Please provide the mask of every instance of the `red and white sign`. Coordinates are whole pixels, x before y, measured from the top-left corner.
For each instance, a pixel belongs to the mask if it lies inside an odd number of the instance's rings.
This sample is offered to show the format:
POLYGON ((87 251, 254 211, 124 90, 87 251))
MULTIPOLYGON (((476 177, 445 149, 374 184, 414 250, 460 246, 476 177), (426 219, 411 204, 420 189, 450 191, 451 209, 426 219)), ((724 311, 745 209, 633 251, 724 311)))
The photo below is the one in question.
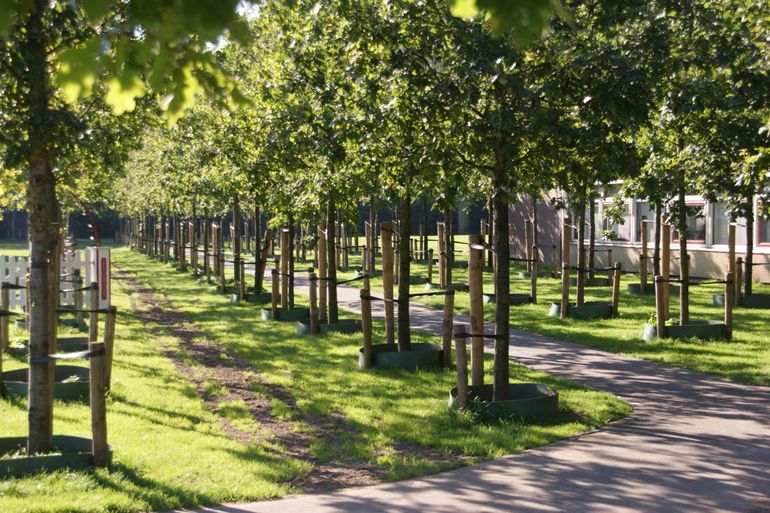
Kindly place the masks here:
POLYGON ((103 247, 90 247, 86 249, 86 284, 97 282, 99 289, 99 301, 98 308, 103 309, 110 306, 111 296, 110 281, 111 277, 110 258, 110 252, 109 248, 103 247))

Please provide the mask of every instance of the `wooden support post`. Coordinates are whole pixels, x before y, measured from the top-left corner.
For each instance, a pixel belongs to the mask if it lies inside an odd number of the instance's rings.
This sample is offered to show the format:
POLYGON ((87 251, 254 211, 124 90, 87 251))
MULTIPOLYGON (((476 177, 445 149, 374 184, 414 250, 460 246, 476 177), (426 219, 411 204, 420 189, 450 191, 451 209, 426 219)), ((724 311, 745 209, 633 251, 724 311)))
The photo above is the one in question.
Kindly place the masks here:
POLYGON ((668 316, 665 310, 665 292, 670 286, 668 279, 661 275, 655 275, 656 317, 656 329, 658 338, 666 338, 666 321, 668 316))
POLYGON ((111 387, 111 379, 114 350, 114 345, 116 322, 117 308, 114 306, 109 306, 108 311, 105 315, 104 334, 103 338, 105 350, 104 367, 105 386, 108 391, 111 387))
POLYGON ((646 291, 648 278, 648 221, 642 219, 641 238, 640 272, 641 293, 645 295, 646 291))
POLYGON ((613 318, 617 318, 619 315, 619 303, 620 287, 621 263, 616 261, 613 267, 612 292, 612 314, 613 318))
POLYGON ((661 260, 660 264, 661 270, 661 275, 665 284, 662 288, 662 312, 664 316, 664 321, 668 319, 670 310, 669 308, 670 300, 670 284, 671 258, 670 254, 671 232, 671 225, 664 223, 661 227, 661 260))
POLYGON ((457 381, 457 400, 460 408, 467 408, 469 391, 468 380, 467 356, 465 332, 466 332, 466 325, 456 325, 453 330, 455 339, 456 355, 457 381))
POLYGON ((564 217, 562 224, 562 275, 561 279, 562 283, 560 318, 564 319, 567 318, 569 303, 570 256, 570 241, 571 219, 568 217, 564 217))
POLYGON ((328 323, 328 313, 327 300, 328 288, 326 283, 328 270, 327 261, 326 226, 326 220, 321 220, 318 226, 318 237, 316 249, 316 255, 318 262, 318 271, 320 284, 319 289, 319 317, 322 324, 328 323))
POLYGON ((729 297, 732 296, 734 289, 734 274, 728 271, 725 275, 724 294, 725 294, 724 309, 724 321, 726 328, 726 340, 731 340, 733 331, 733 304, 729 297))
POLYGON ((278 316, 278 304, 280 292, 279 291, 279 279, 278 262, 274 260, 274 266, 271 272, 271 316, 273 320, 277 320, 278 316))
MULTIPOLYGON (((730 222, 728 225, 728 274, 729 272, 734 278, 736 274, 736 231, 734 222, 730 222)), ((730 301, 733 305, 737 305, 735 287, 734 286, 730 293, 725 295, 725 302, 730 301)))
POLYGON ((428 284, 433 284, 433 248, 427 250, 427 276, 428 284))
POLYGON ((317 295, 318 295, 318 279, 311 267, 309 277, 309 291, 310 315, 309 326, 311 334, 317 334, 319 331, 319 319, 317 295))
POLYGON ((394 306, 393 300, 394 270, 393 225, 389 222, 383 222, 381 225, 382 249, 383 285, 384 292, 383 296, 385 300, 384 305, 385 312, 386 342, 389 345, 395 345, 395 339, 394 306))
POLYGON ((91 282, 89 285, 89 310, 92 310, 89 314, 89 341, 98 341, 98 314, 97 312, 99 304, 99 290, 97 282, 91 282))
POLYGON ((445 224, 442 222, 438 222, 437 225, 438 240, 439 260, 439 285, 441 289, 447 288, 446 272, 447 264, 447 254, 446 256, 447 249, 445 245, 445 224))
POLYGON ((239 263, 240 269, 239 294, 239 300, 244 301, 246 297, 246 282, 245 263, 245 259, 240 259, 239 263))
POLYGON ((742 299, 743 271, 743 257, 738 257, 736 261, 736 265, 735 282, 734 286, 735 290, 735 304, 739 305, 742 299))
POLYGON ((558 274, 558 249, 556 245, 553 245, 551 249, 551 277, 555 279, 558 274))
POLYGON ((530 283, 530 299, 532 303, 537 303, 537 285, 539 268, 538 257, 538 251, 536 246, 532 244, 531 250, 531 254, 530 283))
POLYGON ((291 234, 288 229, 283 229, 281 232, 280 246, 281 298, 281 309, 286 312, 289 308, 289 261, 291 257, 289 239, 291 234))
POLYGON ((368 287, 366 287, 361 289, 360 294, 362 313, 363 349, 364 357, 364 368, 372 368, 372 315, 371 308, 370 291, 368 287))
POLYGON ((107 466, 109 458, 107 438, 106 409, 105 366, 105 345, 101 342, 96 342, 92 340, 89 344, 90 351, 94 354, 90 359, 89 363, 90 367, 89 388, 91 416, 93 465, 98 468, 103 468, 107 466))
POLYGON ((449 368, 451 365, 451 345, 453 334, 454 297, 455 292, 451 290, 446 292, 443 314, 442 326, 443 346, 442 363, 445 368, 449 368))
MULTIPOLYGON (((471 247, 469 249, 469 260, 468 269, 470 313, 471 319, 470 332, 475 335, 483 335, 484 331, 483 304, 483 280, 484 250, 471 247)), ((484 380, 484 336, 472 336, 471 341, 471 382, 474 386, 483 384, 484 380)), ((484 245, 484 238, 480 235, 470 235, 469 239, 470 245, 484 245)))
MULTIPOLYGON (((76 290, 73 294, 74 306, 76 313, 76 320, 78 329, 83 329, 86 327, 85 318, 83 311, 83 290, 76 290)), ((73 280, 72 284, 74 289, 81 289, 83 286, 83 281, 80 269, 75 269, 73 272, 73 280)))

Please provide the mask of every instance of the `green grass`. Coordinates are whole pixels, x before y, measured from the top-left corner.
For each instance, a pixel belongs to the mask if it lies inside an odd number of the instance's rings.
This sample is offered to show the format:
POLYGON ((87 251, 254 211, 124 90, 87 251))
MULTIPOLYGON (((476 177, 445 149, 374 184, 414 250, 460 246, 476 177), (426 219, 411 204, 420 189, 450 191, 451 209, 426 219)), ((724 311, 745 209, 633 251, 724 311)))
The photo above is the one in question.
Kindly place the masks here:
MULTIPOLYGON (((148 267, 148 258, 119 249, 115 254, 117 264, 153 285, 157 292, 164 294, 200 328, 239 357, 250 363, 267 382, 285 388, 292 394, 302 412, 320 415, 339 411, 362 435, 350 440, 343 452, 385 465, 393 479, 441 469, 427 465, 418 458, 393 458, 391 444, 396 441, 417 444, 450 454, 465 455, 481 459, 495 457, 557 440, 600 425, 628 413, 630 407, 608 394, 589 390, 577 384, 561 380, 512 364, 512 380, 545 382, 560 390, 563 408, 577 411, 581 417, 567 415, 542 425, 513 422, 489 425, 478 424, 448 413, 446 403, 449 389, 454 385, 455 375, 453 371, 358 371, 357 366, 357 351, 360 345, 360 334, 338 334, 309 338, 295 336, 295 324, 257 321, 258 306, 247 304, 230 305, 229 298, 215 292, 215 288, 190 279, 183 279, 168 266, 157 264, 148 267)), ((270 408, 277 417, 290 418, 287 407, 273 400, 270 408)), ((319 454, 339 454, 341 448, 316 446, 313 450, 319 454)), ((416 334, 416 341, 436 341, 434 337, 416 334)))
MULTIPOLYGON (((764 310, 738 308, 734 309, 734 335, 732 341, 678 341, 667 339, 644 343, 641 338, 643 326, 655 311, 654 295, 634 296, 625 293, 627 283, 639 282, 638 275, 626 274, 621 279, 620 317, 616 319, 592 321, 563 320, 546 316, 552 302, 561 300, 561 280, 550 278, 538 278, 538 304, 512 306, 510 316, 512 327, 613 352, 717 375, 736 382, 766 386, 770 385, 770 331, 768 327, 768 312, 764 310)), ((723 319, 723 307, 712 306, 712 294, 722 294, 724 285, 711 285, 690 286, 690 319, 723 319)), ((511 293, 529 293, 530 280, 518 278, 518 272, 525 268, 515 263, 511 268, 511 293)), ((587 287, 586 301, 611 301, 611 291, 609 287, 587 287)), ((469 313, 468 293, 460 292, 455 295, 455 312, 469 313)), ((437 308, 443 308, 443 296, 431 297, 418 297, 413 300, 437 308)), ((453 269, 453 283, 467 283, 467 269, 453 269)), ((427 264, 412 263, 412 276, 427 276, 427 264)), ((678 319, 679 298, 671 295, 671 319, 678 319)), ((493 291, 492 273, 484 272, 484 287, 486 291, 493 291)), ((494 317, 494 304, 487 304, 485 308, 485 320, 492 321, 494 317)), ((371 290, 382 291, 382 278, 371 279, 371 290)), ((770 293, 770 285, 755 284, 754 293, 770 293)), ((426 291, 424 285, 414 285, 410 288, 413 293, 426 291)), ((354 256, 351 260, 351 266, 360 266, 360 257, 354 256)), ((340 280, 354 276, 352 272, 341 273, 340 280)), ((438 283, 438 270, 434 264, 434 283, 438 283)), ((467 254, 459 254, 457 258, 467 262, 467 254)), ((575 287, 571 287, 571 297, 574 302, 575 287)), ((361 282, 352 282, 356 286, 361 286, 361 282)), ((462 251, 462 245, 457 245, 458 251, 462 251)))
POLYGON ((20 256, 27 257, 29 253, 28 241, 19 239, 9 240, 5 239, 0 242, 0 256, 20 256))
MULTIPOLYGON (((511 364, 512 379, 545 382, 559 390, 563 408, 575 411, 539 425, 514 422, 479 424, 466 417, 448 414, 445 398, 455 379, 452 372, 357 371, 356 360, 360 335, 334 335, 311 338, 295 337, 293 325, 257 321, 255 305, 230 305, 229 298, 167 267, 121 248, 113 252, 114 262, 164 294, 214 340, 253 365, 255 374, 290 391, 302 413, 341 412, 360 435, 341 430, 334 445, 316 438, 310 449, 321 460, 352 458, 375 462, 388 469, 391 480, 431 472, 457 464, 432 464, 418 456, 392 450, 393 442, 423 445, 443 453, 471 456, 470 461, 490 458, 548 443, 591 429, 629 413, 631 407, 610 395, 511 364)), ((186 355, 178 338, 155 335, 130 312, 130 295, 118 282, 113 282, 113 302, 119 310, 112 392, 108 402, 109 441, 116 449, 112 471, 66 472, 0 481, 0 511, 5 513, 130 512, 176 508, 230 501, 260 500, 281 496, 293 490, 287 484, 308 472, 308 464, 283 455, 273 442, 244 445, 226 437, 219 416, 242 430, 258 432, 260 428, 241 401, 221 402, 214 413, 207 409, 192 383, 179 373, 160 347, 176 352, 198 377, 207 378, 206 371, 186 355)), ((89 411, 85 403, 55 403, 55 433, 90 436, 89 411)), ((26 429, 26 402, 0 399, 0 436, 24 436, 26 429)), ((292 422, 295 416, 287 404, 271 397, 270 410, 276 417, 292 422)), ((203 386, 212 397, 224 394, 223 388, 209 378, 203 386)), ((5 369, 22 367, 23 360, 5 357, 5 369)), ((314 427, 294 420, 294 431, 312 433, 314 427)), ((254 392, 270 397, 265 387, 252 383, 254 392)), ((23 331, 12 329, 12 338, 23 338, 23 331)))

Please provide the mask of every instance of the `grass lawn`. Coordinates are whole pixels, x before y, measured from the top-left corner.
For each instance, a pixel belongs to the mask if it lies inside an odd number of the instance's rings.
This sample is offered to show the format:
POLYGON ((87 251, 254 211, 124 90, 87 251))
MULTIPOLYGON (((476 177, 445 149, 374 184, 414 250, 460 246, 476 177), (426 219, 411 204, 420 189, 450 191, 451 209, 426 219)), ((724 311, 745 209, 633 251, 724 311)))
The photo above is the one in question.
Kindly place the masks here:
POLYGON ((28 241, 19 239, 9 240, 5 239, 0 242, 0 256, 22 256, 27 257, 29 253, 28 241))
MULTIPOLYGON (((582 344, 604 350, 717 375, 738 382, 765 386, 770 385, 770 315, 767 310, 739 308, 734 309, 734 336, 731 342, 693 340, 689 341, 659 340, 647 343, 641 340, 643 326, 655 311, 654 295, 634 296, 625 293, 627 283, 639 282, 638 275, 626 274, 621 280, 620 319, 584 321, 546 317, 551 303, 561 299, 561 279, 538 278, 538 304, 512 306, 510 317, 512 327, 582 344)), ((690 287, 690 319, 723 319, 723 308, 712 305, 712 294, 722 294, 724 285, 699 285, 690 287)), ((511 267, 511 293, 529 293, 530 280, 518 278, 518 272, 524 267, 514 263, 511 267)), ((586 301, 611 301, 611 287, 586 287, 586 301)), ((469 313, 468 294, 460 291, 455 297, 455 310, 460 313, 469 313)), ((413 298, 418 302, 438 308, 443 308, 443 296, 413 298)), ((453 283, 467 283, 467 268, 453 270, 453 283)), ((427 276, 427 264, 412 263, 412 276, 427 276)), ((678 319, 679 296, 671 296, 671 319, 678 319)), ((484 285, 486 291, 493 291, 492 273, 485 272, 484 285)), ((484 317, 491 322, 494 317, 494 304, 486 304, 484 317)), ((755 293, 770 293, 770 285, 755 284, 755 293)), ((381 291, 382 278, 371 279, 371 290, 381 291)), ((413 285, 410 290, 414 293, 425 291, 425 285, 413 285)), ((350 265, 360 265, 360 257, 354 256, 350 265)), ((434 283, 438 283, 438 269, 434 264, 434 283)), ((467 254, 459 253, 457 259, 467 262, 467 254)), ((341 273, 340 279, 354 276, 352 272, 341 273)), ((575 287, 571 288, 571 297, 574 302, 575 287)), ((455 247, 460 252, 465 248, 459 244, 455 247)), ((350 284, 360 286, 361 281, 350 284)), ((458 241, 466 239, 457 236, 458 241)))
MULTIPOLYGON (((344 444, 330 446, 320 441, 310 448, 319 461, 350 458, 374 463, 387 470, 388 479, 397 479, 497 456, 552 442, 601 425, 630 413, 630 407, 607 393, 598 392, 511 364, 512 380, 545 382, 559 390, 563 408, 573 411, 540 425, 511 422, 479 425, 467 417, 448 414, 445 401, 455 378, 451 371, 388 372, 356 370, 360 335, 333 335, 310 338, 295 337, 293 325, 257 321, 257 307, 248 304, 234 305, 212 288, 123 248, 113 251, 113 262, 169 299, 210 338, 250 364, 261 378, 290 392, 303 414, 341 413, 358 434, 342 433, 344 444), (438 453, 468 456, 465 460, 439 463, 424 458, 419 451, 398 450, 403 444, 425 446, 438 453)), ((0 482, 0 512, 128 512, 277 497, 293 490, 288 483, 306 474, 310 464, 288 456, 270 440, 244 445, 226 436, 218 415, 247 426, 253 419, 243 417, 237 404, 211 412, 188 380, 161 351, 159 344, 185 356, 180 340, 169 336, 157 337, 131 313, 129 292, 113 281, 113 302, 119 310, 113 390, 108 403, 109 442, 116 448, 113 472, 65 472, 0 482)), ((85 404, 56 402, 55 433, 89 436, 89 413, 85 404)), ((17 436, 25 434, 26 414, 24 402, 0 400, 1 436, 17 436)), ((291 414, 278 398, 271 398, 271 413, 291 421, 291 414)), ((6 369, 22 366, 22 361, 5 358, 6 369)), ((293 428, 299 430, 311 429, 297 419, 293 428)), ((216 394, 217 383, 209 383, 206 390, 216 394)))

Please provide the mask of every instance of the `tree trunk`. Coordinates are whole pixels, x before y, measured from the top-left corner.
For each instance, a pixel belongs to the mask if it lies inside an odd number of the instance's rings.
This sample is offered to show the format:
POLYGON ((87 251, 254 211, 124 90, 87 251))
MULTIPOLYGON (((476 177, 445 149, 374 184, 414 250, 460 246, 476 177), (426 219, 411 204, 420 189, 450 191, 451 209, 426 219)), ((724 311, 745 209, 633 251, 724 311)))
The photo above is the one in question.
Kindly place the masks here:
POLYGON ((262 254, 261 229, 260 209, 255 199, 255 207, 254 211, 255 221, 255 227, 254 231, 255 237, 255 252, 254 250, 255 258, 255 268, 254 294, 261 294, 263 276, 260 273, 262 254))
POLYGON ((239 200, 237 194, 233 199, 233 230, 231 246, 233 253, 234 275, 234 279, 236 286, 240 283, 241 278, 240 273, 241 245, 241 220, 239 200))
POLYGON ((753 196, 747 196, 747 202, 748 206, 746 218, 746 250, 744 262, 744 266, 745 268, 743 273, 744 285, 744 294, 748 296, 752 295, 753 273, 753 258, 754 236, 754 227, 755 223, 753 211, 753 196))
POLYGON ((367 245, 369 249, 367 256, 370 259, 367 267, 369 271, 373 276, 375 270, 376 258, 376 246, 377 234, 379 229, 376 218, 374 198, 370 199, 369 221, 370 227, 370 240, 367 241, 367 245))
POLYGON ((595 247, 596 233, 595 226, 596 228, 595 209, 595 200, 592 196, 588 201, 589 211, 589 254, 587 267, 591 270, 589 275, 592 279, 594 277, 595 261, 595 247))
POLYGON ((330 191, 327 207, 327 238, 326 236, 327 266, 328 306, 328 324, 335 324, 339 323, 338 316, 337 291, 336 279, 337 277, 336 258, 335 216, 336 208, 334 191, 330 191))
POLYGON ((289 237, 289 248, 288 246, 289 257, 288 296, 289 309, 294 309, 294 274, 295 260, 294 256, 295 234, 295 226, 293 217, 291 214, 288 221, 289 237))
POLYGON ((448 288, 452 285, 452 273, 454 258, 454 246, 452 245, 451 228, 451 223, 453 212, 449 207, 444 212, 444 221, 445 225, 444 234, 444 244, 446 255, 446 284, 448 288))
POLYGON ((687 225, 687 209, 685 201, 685 194, 684 173, 680 172, 680 178, 678 196, 679 209, 678 216, 679 247, 680 251, 679 257, 680 277, 680 326, 689 323, 689 256, 687 250, 687 235, 686 231, 687 225))
POLYGON ((657 276, 661 274, 660 260, 661 242, 662 216, 662 209, 658 206, 655 210, 655 224, 653 262, 653 276, 657 276))
POLYGON ((423 231, 422 229, 421 252, 421 259, 428 259, 428 249, 429 245, 428 240, 428 229, 429 211, 428 200, 425 198, 423 198, 422 205, 422 223, 423 231))
MULTIPOLYGON (((59 207, 53 170, 54 160, 53 145, 49 139, 54 130, 48 124, 52 117, 50 111, 50 72, 42 16, 48 4, 45 0, 30 2, 30 14, 24 22, 23 42, 27 65, 23 72, 28 92, 27 97, 27 136, 29 140, 27 206, 29 217, 30 270, 28 288, 30 310, 29 351, 30 358, 43 357, 49 354, 56 342, 56 333, 50 329, 56 322, 55 306, 59 294, 51 294, 52 287, 58 288, 58 278, 51 283, 51 276, 58 276, 58 243, 60 235, 59 207)), ((49 439, 53 431, 52 419, 53 391, 53 366, 49 363, 30 364, 29 371, 28 439, 27 452, 33 454, 49 451, 49 439)))
POLYGON ((586 268, 585 249, 585 245, 584 241, 585 237, 585 217, 586 203, 585 201, 581 201, 578 206, 579 210, 577 217, 578 221, 578 228, 577 265, 578 269, 576 275, 577 284, 576 291, 576 306, 582 306, 584 301, 585 273, 582 271, 586 268))
POLYGON ((497 173, 495 184, 496 193, 493 202, 494 238, 494 254, 497 261, 495 267, 495 289, 496 293, 495 320, 495 333, 499 338, 495 339, 493 391, 493 401, 499 401, 506 400, 509 380, 509 310, 510 280, 509 260, 510 256, 509 237, 509 213, 508 204, 502 192, 505 186, 505 168, 500 168, 497 173))
POLYGON ((411 214, 411 200, 408 191, 398 202, 397 211, 399 231, 399 239, 398 243, 399 255, 398 265, 399 269, 398 292, 398 301, 397 338, 399 351, 411 351, 411 340, 409 310, 410 276, 410 266, 411 214))

